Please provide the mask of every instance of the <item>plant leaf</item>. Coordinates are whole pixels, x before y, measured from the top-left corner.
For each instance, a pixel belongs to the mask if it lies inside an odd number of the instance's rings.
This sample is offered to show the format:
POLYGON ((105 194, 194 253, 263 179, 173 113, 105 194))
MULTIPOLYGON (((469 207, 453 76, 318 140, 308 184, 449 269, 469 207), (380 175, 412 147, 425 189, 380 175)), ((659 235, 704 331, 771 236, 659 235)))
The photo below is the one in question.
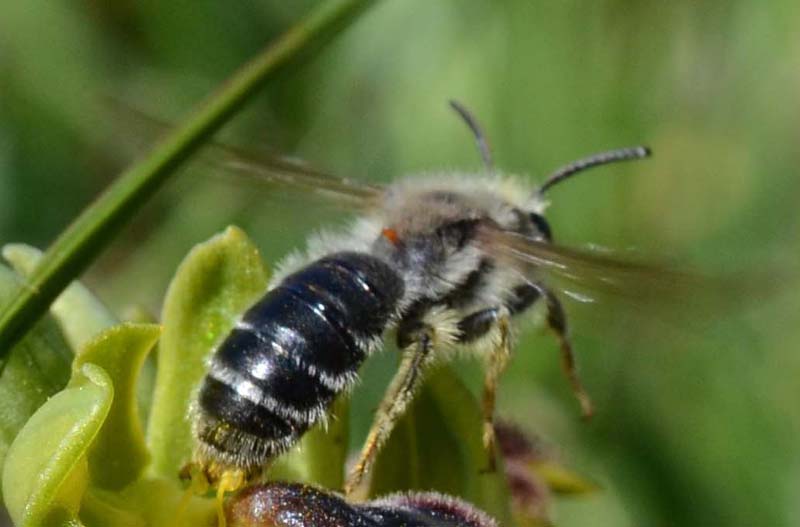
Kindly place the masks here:
POLYGON ((147 439, 152 457, 152 471, 162 477, 174 477, 191 456, 193 447, 193 438, 188 414, 196 388, 206 371, 206 361, 214 346, 233 326, 243 311, 253 303, 266 289, 267 274, 256 248, 242 231, 230 226, 226 231, 193 248, 181 264, 169 287, 164 304, 162 318, 164 329, 159 349, 157 375, 152 410, 148 424, 147 439))
MULTIPOLYGON (((95 297, 93 293, 79 282, 75 281, 66 288, 50 307, 50 311, 60 326, 64 336, 75 353, 82 348, 85 343, 105 329, 118 323, 117 319, 100 300, 95 297)), ((16 272, 25 277, 31 276, 43 253, 37 248, 25 244, 17 243, 3 246, 2 255, 12 266, 16 272)))
POLYGON ((482 443, 482 424, 480 407, 474 397, 448 366, 442 366, 428 374, 423 386, 405 414, 398 423, 386 445, 381 449, 371 476, 369 496, 374 497, 393 492, 414 489, 434 490, 463 498, 495 517, 500 525, 513 526, 509 506, 510 500, 501 460, 498 452, 498 468, 493 472, 487 474, 488 458, 482 443))
POLYGON ((26 423, 11 446, 3 470, 3 484, 6 506, 16 526, 23 527, 47 524, 78 525, 77 513, 89 480, 89 472, 86 454, 107 416, 113 397, 113 388, 110 378, 102 368, 87 362, 73 379, 68 387, 51 398, 26 423))
POLYGON ((139 417, 136 397, 137 379, 147 354, 155 344, 160 334, 160 327, 152 324, 121 324, 105 331, 88 343, 73 362, 73 372, 79 372, 85 363, 91 363, 102 367, 112 381, 115 397, 107 418, 89 453, 89 467, 93 486, 110 489, 119 489, 133 482, 141 473, 149 458, 139 417))
MULTIPOLYGON (((29 334, 14 347, 4 363, 0 359, 0 467, 2 467, 9 446, 33 413, 52 395, 56 393, 67 384, 72 356, 69 346, 63 338, 55 322, 48 316, 39 322, 29 334)), ((0 263, 0 304, 7 300, 19 286, 19 278, 7 267, 0 263)))

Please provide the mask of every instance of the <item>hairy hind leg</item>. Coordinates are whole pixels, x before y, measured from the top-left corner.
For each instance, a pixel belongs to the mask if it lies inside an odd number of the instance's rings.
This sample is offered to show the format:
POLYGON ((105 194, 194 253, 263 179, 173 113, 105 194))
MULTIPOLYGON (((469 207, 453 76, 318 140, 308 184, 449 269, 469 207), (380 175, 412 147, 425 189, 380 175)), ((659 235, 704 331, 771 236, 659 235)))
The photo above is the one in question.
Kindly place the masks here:
POLYGON ((403 352, 401 362, 376 412, 370 429, 357 462, 348 476, 345 486, 345 495, 350 496, 357 491, 364 477, 370 469, 380 449, 388 438, 397 421, 403 414, 421 382, 425 367, 433 360, 432 353, 435 341, 435 329, 427 325, 421 327, 415 335, 412 342, 403 352))

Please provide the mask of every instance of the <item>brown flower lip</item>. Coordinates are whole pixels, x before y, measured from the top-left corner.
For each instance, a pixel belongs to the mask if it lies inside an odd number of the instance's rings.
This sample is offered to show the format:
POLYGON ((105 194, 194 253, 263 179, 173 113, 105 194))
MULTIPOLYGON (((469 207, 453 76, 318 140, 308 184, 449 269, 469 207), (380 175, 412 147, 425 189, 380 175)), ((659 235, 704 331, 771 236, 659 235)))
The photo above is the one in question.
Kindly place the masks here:
POLYGON ((395 494, 362 504, 350 504, 337 494, 306 485, 291 483, 273 482, 268 484, 249 487, 231 499, 227 508, 227 516, 230 527, 497 527, 497 523, 483 512, 463 500, 433 492, 395 494))

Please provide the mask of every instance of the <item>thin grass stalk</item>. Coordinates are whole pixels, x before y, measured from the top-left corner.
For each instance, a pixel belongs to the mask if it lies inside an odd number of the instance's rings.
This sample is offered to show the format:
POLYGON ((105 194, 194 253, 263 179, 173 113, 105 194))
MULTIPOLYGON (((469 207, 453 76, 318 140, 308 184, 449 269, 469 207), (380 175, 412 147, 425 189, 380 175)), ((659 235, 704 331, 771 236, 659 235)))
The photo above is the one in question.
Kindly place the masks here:
POLYGON ((330 0, 322 4, 239 69, 168 134, 145 156, 121 174, 103 194, 81 213, 53 243, 27 283, 0 314, 0 370, 5 362, 5 357, 15 342, 19 340, 46 311, 55 298, 94 261, 120 230, 186 160, 206 141, 265 83, 287 67, 308 59, 353 23, 366 8, 377 0, 330 0))

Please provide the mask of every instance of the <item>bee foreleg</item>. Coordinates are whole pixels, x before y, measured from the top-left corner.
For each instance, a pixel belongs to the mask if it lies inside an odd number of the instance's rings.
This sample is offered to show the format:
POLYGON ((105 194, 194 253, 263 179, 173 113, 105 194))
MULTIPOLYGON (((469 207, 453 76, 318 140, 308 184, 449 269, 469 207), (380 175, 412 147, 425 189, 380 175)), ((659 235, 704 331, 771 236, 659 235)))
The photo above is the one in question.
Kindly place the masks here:
POLYGON ((482 437, 488 461, 487 471, 492 473, 495 469, 495 446, 494 417, 498 379, 505 369, 510 358, 511 350, 510 312, 508 307, 496 307, 482 310, 471 314, 459 321, 458 326, 460 333, 458 341, 462 343, 471 343, 495 330, 486 360, 482 401, 483 433, 482 437))
POLYGON ((593 404, 580 379, 577 371, 575 358, 568 335, 566 314, 561 303, 554 293, 540 285, 536 285, 546 304, 546 324, 556 337, 559 343, 562 361, 562 366, 574 393, 579 402, 584 418, 590 418, 593 413, 593 404))
POLYGON ((397 421, 401 417, 421 382, 424 369, 432 360, 432 351, 436 342, 434 329, 427 325, 420 328, 414 339, 413 343, 404 349, 400 365, 391 382, 375 414, 374 419, 356 464, 350 472, 345 485, 345 492, 349 497, 357 490, 364 476, 370 469, 380 448, 389 436, 397 421))

